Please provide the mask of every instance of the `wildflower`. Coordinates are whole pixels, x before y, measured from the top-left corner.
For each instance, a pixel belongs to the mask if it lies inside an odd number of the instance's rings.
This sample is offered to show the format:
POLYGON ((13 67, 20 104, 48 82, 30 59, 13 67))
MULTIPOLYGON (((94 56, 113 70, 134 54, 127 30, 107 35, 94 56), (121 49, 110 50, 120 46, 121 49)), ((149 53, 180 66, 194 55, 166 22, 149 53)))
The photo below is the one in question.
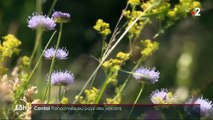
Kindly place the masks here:
POLYGON ((143 81, 154 84, 154 83, 158 81, 160 73, 157 71, 155 71, 155 68, 150 69, 142 67, 141 67, 137 69, 136 69, 133 74, 133 76, 136 80, 141 81, 143 81))
POLYGON ((69 99, 67 97, 63 97, 61 101, 61 104, 68 104, 69 103, 69 99))
POLYGON ((133 6, 140 5, 140 0, 128 0, 128 3, 133 6))
POLYGON ((54 71, 51 75, 51 84, 54 85, 61 85, 65 86, 74 82, 74 74, 69 71, 63 71, 65 72, 59 71, 54 71))
POLYGON ((20 50, 17 48, 21 45, 21 41, 17 39, 14 35, 10 34, 7 34, 9 35, 3 37, 3 41, 4 40, 2 44, 0 42, 0 56, 5 57, 11 57, 14 53, 18 53, 20 50))
POLYGON ((157 51, 159 47, 159 43, 157 42, 151 42, 153 41, 146 39, 148 40, 145 40, 141 42, 144 47, 145 47, 141 52, 141 54, 145 56, 149 56, 153 54, 154 51, 155 53, 156 49, 157 51))
POLYGON ((192 9, 193 8, 201 7, 201 3, 197 1, 193 1, 192 5, 192 9))
POLYGON ((60 11, 55 11, 52 15, 52 19, 57 23, 65 23, 69 21, 70 15, 69 13, 64 13, 60 11))
POLYGON ((167 14, 170 18, 174 18, 176 15, 175 11, 173 10, 169 10, 167 14))
POLYGON ((176 102, 175 96, 173 96, 173 94, 166 89, 161 89, 160 91, 158 90, 153 91, 150 97, 151 97, 151 101, 155 104, 172 104, 176 102))
POLYGON ((104 36, 106 36, 110 34, 111 32, 109 23, 104 22, 102 19, 98 19, 95 26, 93 26, 94 29, 104 36))
POLYGON ((23 56, 22 59, 22 64, 25 65, 29 65, 30 63, 30 58, 26 56, 23 56))
POLYGON ((91 90, 86 90, 84 91, 87 99, 87 103, 90 104, 94 103, 95 100, 98 94, 99 90, 97 88, 93 87, 92 88, 91 90))
POLYGON ((120 104, 121 102, 121 98, 117 97, 115 98, 111 99, 113 98, 106 98, 106 104, 120 104))
POLYGON ((119 59, 125 61, 129 59, 130 55, 129 53, 120 52, 115 56, 119 59))
POLYGON ((213 106, 212 102, 207 99, 205 99, 202 97, 195 99, 191 99, 186 103, 193 104, 200 104, 200 112, 202 117, 208 117, 212 115, 213 111, 213 106))
POLYGON ((87 90, 84 91, 85 95, 85 99, 83 96, 75 96, 75 99, 79 101, 80 104, 93 104, 95 101, 99 92, 99 89, 98 89, 94 87, 91 88, 93 89, 87 90))
POLYGON ((66 48, 58 48, 57 53, 56 50, 56 49, 52 47, 50 48, 45 50, 44 55, 45 58, 47 59, 51 59, 55 56, 57 59, 62 60, 67 59, 69 53, 66 48), (55 54, 55 52, 56 53, 56 57, 55 54))
POLYGON ((34 29, 42 29, 47 31, 50 30, 54 30, 54 29, 56 25, 57 24, 53 21, 54 20, 45 15, 40 15, 33 13, 33 15, 29 17, 28 18, 28 22, 27 20, 28 24, 28 27, 34 29))
POLYGON ((117 65, 121 65, 122 63, 122 61, 118 59, 111 59, 107 61, 105 61, 102 65, 103 67, 107 69, 113 66, 117 65))

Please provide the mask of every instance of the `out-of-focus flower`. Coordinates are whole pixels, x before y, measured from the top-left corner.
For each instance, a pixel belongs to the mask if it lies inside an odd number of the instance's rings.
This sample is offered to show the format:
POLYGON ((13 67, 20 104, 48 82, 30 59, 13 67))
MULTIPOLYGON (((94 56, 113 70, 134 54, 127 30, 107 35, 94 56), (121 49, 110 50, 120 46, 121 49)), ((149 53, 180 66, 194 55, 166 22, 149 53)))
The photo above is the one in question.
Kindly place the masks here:
POLYGON ((56 11, 52 14, 52 18, 55 22, 60 23, 64 23, 68 22, 70 18, 70 14, 68 13, 64 13, 60 11, 56 11))
POLYGON ((63 71, 65 72, 59 71, 54 71, 51 75, 51 84, 54 85, 61 85, 65 86, 74 82, 74 74, 70 71, 63 71))
POLYGON ((128 3, 133 6, 140 5, 140 3, 141 5, 140 0, 128 0, 128 3))
POLYGON ((24 56, 23 55, 22 60, 23 65, 27 65, 26 66, 30 64, 30 58, 28 56, 24 56))
POLYGON ((84 92, 86 96, 85 95, 85 99, 83 96, 75 96, 75 98, 78 102, 79 101, 80 104, 94 104, 95 101, 99 92, 99 89, 98 89, 94 87, 93 87, 89 90, 85 90, 84 92))
POLYGON ((151 101, 155 104, 172 104, 176 103, 176 99, 175 96, 173 96, 172 92, 168 92, 168 90, 166 89, 162 89, 160 90, 156 90, 152 92, 150 98, 151 96, 151 101))
POLYGON ((41 15, 33 13, 31 17, 30 15, 28 18, 27 24, 28 22, 28 27, 34 29, 42 29, 47 31, 50 30, 54 30, 56 25, 56 24, 53 19, 52 19, 45 15, 41 15))
POLYGON ((154 52, 158 50, 159 46, 159 43, 157 42, 152 42, 152 41, 148 39, 140 42, 142 43, 142 44, 144 48, 141 52, 141 54, 145 56, 149 56, 153 54, 154 52))
POLYGON ((58 48, 57 53, 56 50, 56 49, 52 47, 50 48, 45 50, 44 55, 45 58, 48 59, 52 59, 54 57, 56 51, 56 56, 55 55, 56 59, 62 60, 67 59, 69 53, 66 48, 58 48))
POLYGON ((4 40, 2 44, 0 42, 0 57, 10 57, 15 53, 17 53, 21 50, 17 48, 21 45, 21 41, 14 36, 15 35, 9 34, 5 36, 4 35, 3 40, 4 40))
POLYGON ((158 81, 160 73, 157 71, 155 71, 155 68, 150 69, 148 68, 141 67, 137 69, 136 69, 133 74, 133 76, 136 80, 150 83, 154 84, 154 83, 158 81))
POLYGON ((69 99, 67 97, 63 97, 61 101, 60 100, 61 104, 68 104, 69 103, 69 99))
MULTIPOLYGON (((200 104, 200 115, 203 117, 208 117, 213 115, 213 106, 212 101, 207 100, 209 99, 205 99, 202 97, 198 97, 200 98, 193 99, 193 98, 188 101, 187 103, 190 104, 200 104)), ((193 109, 195 113, 195 110, 197 110, 197 109, 193 109)))
POLYGON ((115 56, 119 59, 125 61, 129 59, 130 58, 130 54, 128 53, 120 52, 115 56))

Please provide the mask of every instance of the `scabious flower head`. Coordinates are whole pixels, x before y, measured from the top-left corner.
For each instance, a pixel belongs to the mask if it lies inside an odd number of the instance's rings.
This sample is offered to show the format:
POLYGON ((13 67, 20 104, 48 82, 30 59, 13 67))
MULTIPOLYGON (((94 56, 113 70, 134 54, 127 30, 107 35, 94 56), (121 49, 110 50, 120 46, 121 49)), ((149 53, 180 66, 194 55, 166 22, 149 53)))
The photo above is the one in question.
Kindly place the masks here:
POLYGON ((157 71, 155 71, 155 68, 150 69, 148 68, 141 67, 137 69, 136 69, 133 74, 133 76, 136 80, 141 81, 142 81, 154 84, 154 83, 158 81, 160 73, 157 71))
POLYGON ((188 101, 187 103, 190 104, 200 104, 200 113, 202 117, 208 117, 213 115, 213 106, 212 102, 207 99, 202 98, 204 97, 200 97, 196 99, 193 99, 193 98, 188 101))
POLYGON ((65 86, 74 82, 74 74, 70 71, 63 71, 65 72, 61 71, 54 71, 51 75, 51 85, 61 85, 65 86))
POLYGON ((67 59, 69 53, 66 48, 58 48, 57 53, 56 51, 57 50, 53 47, 50 48, 45 50, 44 55, 45 58, 48 59, 52 59, 54 57, 55 53, 56 52, 56 57, 55 55, 56 59, 62 60, 67 59))
POLYGON ((166 89, 160 89, 162 90, 157 90, 153 91, 150 97, 151 97, 151 101, 155 104, 172 104, 176 103, 175 95, 174 97, 173 94, 166 89))
POLYGON ((36 29, 42 29, 47 31, 50 30, 54 30, 54 29, 56 25, 57 24, 53 21, 54 20, 48 17, 49 16, 41 15, 33 13, 33 15, 28 17, 28 22, 27 20, 28 26, 29 28, 36 29))
POLYGON ((52 18, 55 22, 60 23, 64 23, 68 22, 70 18, 70 14, 68 13, 64 13, 60 11, 56 11, 52 14, 52 18))

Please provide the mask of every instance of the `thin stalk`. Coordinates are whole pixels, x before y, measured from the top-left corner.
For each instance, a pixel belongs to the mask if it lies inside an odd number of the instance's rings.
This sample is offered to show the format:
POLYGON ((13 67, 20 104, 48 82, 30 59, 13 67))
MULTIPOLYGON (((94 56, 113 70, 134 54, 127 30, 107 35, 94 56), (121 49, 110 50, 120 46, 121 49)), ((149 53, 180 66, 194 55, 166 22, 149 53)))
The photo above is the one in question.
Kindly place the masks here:
POLYGON ((130 117, 131 115, 135 105, 138 101, 143 91, 145 84, 146 83, 141 83, 142 85, 139 93, 135 101, 134 102, 134 103, 129 114, 130 117))
MULTIPOLYGON (((100 62, 99 64, 94 71, 90 76, 87 81, 84 85, 81 90, 77 96, 81 96, 81 95, 89 83, 90 83, 94 76, 97 72, 103 63, 115 48, 120 42, 132 27, 143 15, 145 13, 141 13, 126 29, 121 35, 112 47, 108 50, 107 50, 103 56, 103 57, 100 62)), ((156 5, 152 5, 154 6, 151 6, 144 11, 145 12, 149 11, 150 9, 156 6, 156 5)), ((74 105, 77 101, 77 100, 76 98, 73 103, 74 105)), ((160 1, 157 5, 161 2, 161 0, 160 1)))
MULTIPOLYGON (((47 89, 49 90, 48 95, 47 104, 49 102, 51 93, 51 75, 53 71, 55 63, 56 54, 59 47, 60 42, 62 33, 63 23, 60 23, 59 33, 57 42, 55 50, 56 51, 54 56, 53 56, 50 68, 48 78, 48 84, 46 88, 47 89)), ((47 91, 46 89, 45 91, 47 91)))
MULTIPOLYGON (((107 58, 110 54, 120 42, 127 33, 131 28, 139 19, 143 14, 140 14, 132 23, 128 28, 127 26, 127 28, 124 32, 119 38, 116 42, 109 50, 110 51, 106 51, 106 55, 104 55, 99 64, 89 78, 82 88, 79 94, 78 95, 78 96, 82 96, 81 95, 89 83, 97 72, 103 63, 107 58)), ((73 103, 74 105, 77 101, 77 100, 76 98, 73 103)))
POLYGON ((41 41, 41 37, 43 33, 43 31, 42 30, 38 30, 36 34, 37 34, 36 37, 35 44, 32 54, 30 58, 30 64, 29 67, 32 63, 32 59, 33 60, 39 45, 40 45, 41 41))
POLYGON ((36 10, 38 13, 42 12, 42 1, 44 0, 36 0, 36 10))
POLYGON ((103 95, 104 91, 105 91, 108 84, 108 79, 106 79, 102 87, 101 86, 101 90, 99 94, 98 95, 97 99, 95 100, 95 104, 98 104, 100 100, 103 95))
POLYGON ((51 13, 55 6, 57 2, 57 0, 54 0, 52 3, 52 4, 48 12, 48 16, 50 16, 51 13))
MULTIPOLYGON (((130 74, 129 75, 126 79, 122 86, 121 87, 120 91, 119 91, 115 97, 116 98, 120 96, 123 91, 129 80, 132 75, 130 74)), ((137 63, 131 71, 131 72, 128 73, 133 73, 136 69, 137 69, 144 59, 142 56, 137 63)))
POLYGON ((47 48, 52 40, 56 32, 55 30, 52 35, 48 41, 48 42, 45 47, 42 53, 37 61, 37 62, 30 75, 27 81, 29 81, 34 73, 36 69, 39 64, 44 53, 47 48))
MULTIPOLYGON (((35 50, 36 54, 35 52, 36 56, 35 54, 35 59, 38 59, 41 53, 42 47, 42 40, 43 30, 39 29, 37 29, 36 32, 36 41, 34 42, 38 43, 35 45, 37 45, 35 50)), ((42 60, 38 65, 35 75, 36 73, 38 77, 37 78, 37 79, 41 79, 42 73, 42 60)), ((37 13, 41 13, 42 11, 42 4, 43 0, 36 0, 36 11, 37 13)), ((38 82, 36 79, 35 83, 37 84, 38 82)), ((33 59, 34 58, 30 59, 33 60, 33 59)))
MULTIPOLYGON (((48 42, 45 47, 42 53, 37 61, 37 62, 33 69, 26 82, 24 86, 23 85, 23 89, 24 91, 27 87, 27 86, 29 83, 32 77, 32 76, 34 73, 37 67, 40 62, 45 50, 46 50, 53 38, 56 32, 55 30, 52 35, 48 41, 48 42)), ((22 93, 18 96, 20 97, 16 97, 19 98, 24 94, 22 93)), ((16 103, 15 101, 14 103, 16 103)))
POLYGON ((59 104, 61 100, 61 88, 62 86, 60 84, 59 89, 59 97, 58 95, 59 99, 59 104))

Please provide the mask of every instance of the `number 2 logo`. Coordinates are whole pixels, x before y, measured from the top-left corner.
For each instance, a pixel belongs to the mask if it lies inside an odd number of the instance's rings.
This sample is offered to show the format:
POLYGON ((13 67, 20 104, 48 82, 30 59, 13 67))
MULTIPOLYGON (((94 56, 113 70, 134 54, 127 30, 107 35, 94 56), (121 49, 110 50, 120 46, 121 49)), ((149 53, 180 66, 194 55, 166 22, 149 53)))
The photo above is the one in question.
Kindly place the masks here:
POLYGON ((193 14, 191 15, 197 16, 201 16, 200 11, 202 10, 199 8, 195 8, 191 13, 193 14))

